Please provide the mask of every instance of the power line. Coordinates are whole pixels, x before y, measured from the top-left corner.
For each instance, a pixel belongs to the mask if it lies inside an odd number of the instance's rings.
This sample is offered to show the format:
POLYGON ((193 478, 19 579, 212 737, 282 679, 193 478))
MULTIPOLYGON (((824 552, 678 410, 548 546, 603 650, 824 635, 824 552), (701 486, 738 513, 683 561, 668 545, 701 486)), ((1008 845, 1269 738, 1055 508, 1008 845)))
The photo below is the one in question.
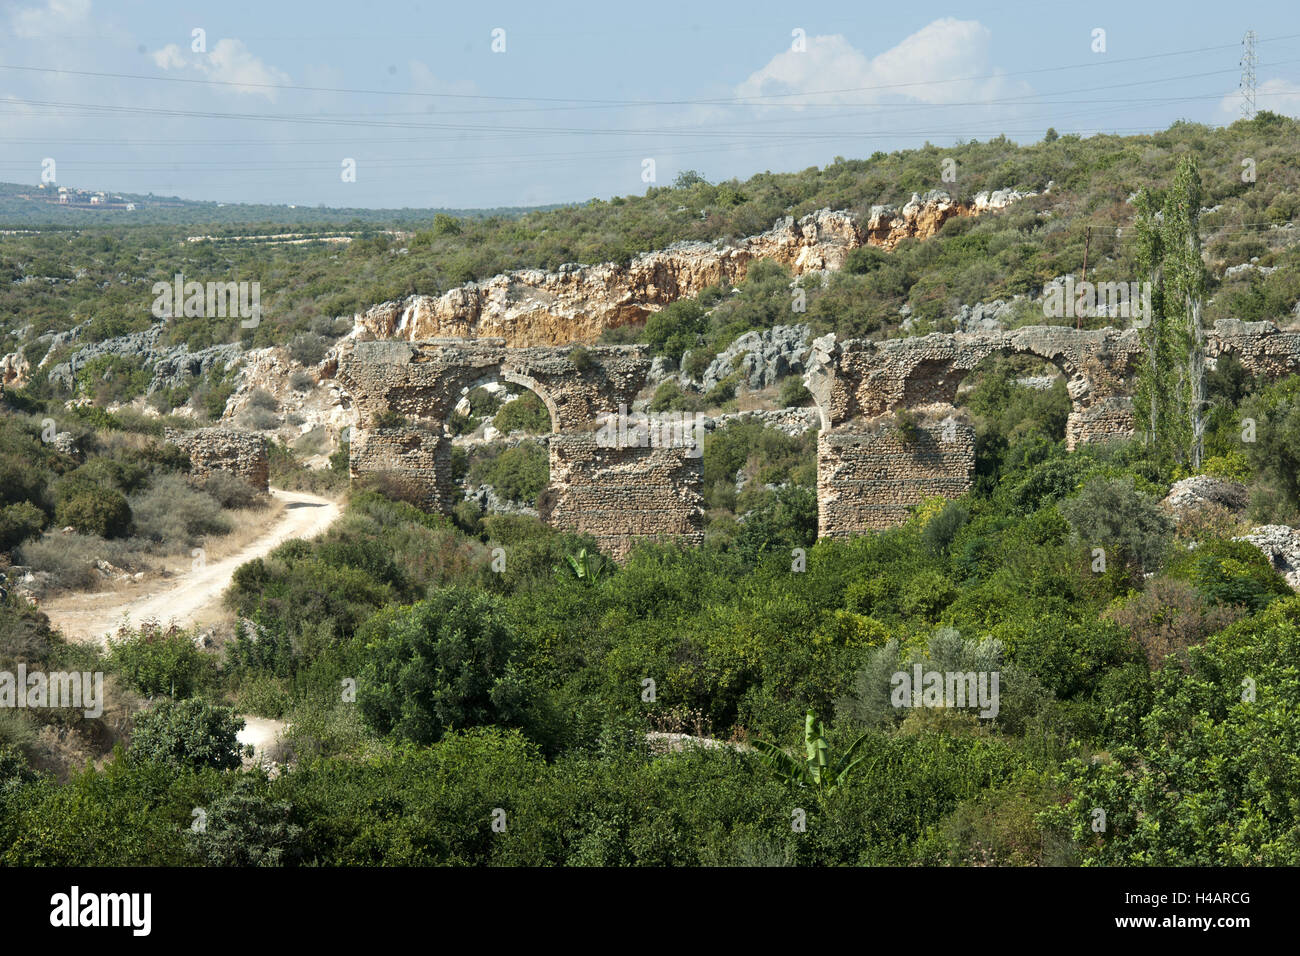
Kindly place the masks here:
MULTIPOLYGON (((626 100, 573 97, 546 97, 386 90, 217 80, 209 78, 178 77, 0 64, 0 69, 23 72, 230 87, 236 88, 426 98, 526 102, 579 103, 611 106, 716 105, 730 103, 745 103, 761 100, 934 86, 1016 76, 1034 75, 1213 52, 1229 48, 1234 44, 1221 45, 1124 58, 1096 60, 1052 67, 931 80, 823 90, 725 97, 660 100, 626 100)), ((1262 43, 1298 38, 1300 33, 1267 38, 1262 43)))

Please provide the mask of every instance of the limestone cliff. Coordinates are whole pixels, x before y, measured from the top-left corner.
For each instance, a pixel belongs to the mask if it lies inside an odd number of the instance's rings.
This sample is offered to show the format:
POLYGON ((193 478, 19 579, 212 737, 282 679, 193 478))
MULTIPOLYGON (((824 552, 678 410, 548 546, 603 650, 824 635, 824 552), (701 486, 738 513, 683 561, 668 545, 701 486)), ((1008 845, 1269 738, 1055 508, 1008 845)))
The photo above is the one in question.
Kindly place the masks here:
POLYGON ((638 256, 627 266, 611 263, 590 266, 567 264, 552 272, 535 269, 517 271, 466 284, 438 296, 418 295, 377 305, 356 317, 353 339, 394 338, 415 341, 444 337, 504 338, 509 347, 542 346, 595 342, 604 330, 642 321, 651 313, 679 299, 693 297, 712 284, 741 282, 753 260, 774 259, 796 274, 839 269, 850 251, 865 244, 891 249, 904 238, 928 239, 952 216, 980 214, 1005 207, 1027 194, 1007 191, 979 194, 970 204, 956 203, 946 192, 934 191, 923 197, 916 195, 903 207, 875 206, 865 226, 849 212, 823 209, 797 220, 787 216, 767 231, 733 243, 684 242, 638 256))

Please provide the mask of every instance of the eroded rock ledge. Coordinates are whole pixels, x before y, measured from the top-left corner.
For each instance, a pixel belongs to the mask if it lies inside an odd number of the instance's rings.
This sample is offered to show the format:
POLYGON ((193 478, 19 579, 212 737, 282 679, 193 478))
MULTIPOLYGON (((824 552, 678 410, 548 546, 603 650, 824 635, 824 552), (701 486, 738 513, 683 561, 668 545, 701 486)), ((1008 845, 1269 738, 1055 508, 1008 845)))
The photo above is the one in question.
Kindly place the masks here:
POLYGON ((638 256, 627 266, 611 263, 588 265, 566 264, 552 273, 538 269, 521 270, 462 285, 439 296, 418 295, 379 304, 357 316, 352 336, 360 340, 393 338, 415 341, 446 337, 502 337, 510 348, 595 342, 606 329, 635 323, 680 298, 694 297, 712 284, 741 282, 753 260, 774 259, 797 274, 838 270, 851 250, 866 244, 892 249, 905 238, 929 239, 948 219, 998 210, 1031 194, 1003 190, 978 195, 971 203, 958 203, 942 190, 914 196, 904 207, 875 206, 865 224, 847 211, 818 210, 797 220, 786 216, 769 230, 734 243, 684 242, 638 256))

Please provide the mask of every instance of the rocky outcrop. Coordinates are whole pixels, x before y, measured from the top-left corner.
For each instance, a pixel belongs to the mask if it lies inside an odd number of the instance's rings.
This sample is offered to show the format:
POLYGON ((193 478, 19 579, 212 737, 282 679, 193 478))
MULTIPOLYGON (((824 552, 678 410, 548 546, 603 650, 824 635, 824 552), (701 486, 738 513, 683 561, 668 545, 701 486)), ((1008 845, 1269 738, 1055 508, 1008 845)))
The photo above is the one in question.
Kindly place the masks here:
POLYGON ((947 191, 933 190, 922 196, 914 193, 910 201, 900 208, 889 205, 872 206, 865 231, 867 243, 891 250, 905 239, 928 239, 937 233, 949 219, 960 216, 980 215, 1003 209, 1015 202, 1036 194, 1032 192, 1023 193, 1015 190, 1000 190, 978 193, 970 203, 955 202, 947 191))
POLYGON ((1281 574, 1293 589, 1300 591, 1300 530, 1283 525, 1266 525, 1253 528, 1250 533, 1239 539, 1253 544, 1268 557, 1274 568, 1281 574))
POLYGON ((792 437, 797 437, 812 429, 819 429, 821 424, 819 411, 814 407, 792 407, 783 409, 758 409, 729 413, 715 417, 705 416, 701 423, 706 433, 722 427, 732 421, 756 421, 767 427, 792 437))
POLYGON ((21 352, 12 352, 0 358, 0 387, 18 389, 24 387, 27 383, 30 372, 29 362, 21 352))
POLYGON ((648 315, 681 298, 694 297, 709 286, 742 281, 751 263, 762 258, 777 261, 797 275, 838 270, 852 250, 866 243, 892 249, 903 237, 929 238, 951 217, 996 210, 1028 194, 1000 191, 996 202, 984 193, 968 204, 955 203, 946 192, 937 191, 914 197, 900 210, 887 206, 873 207, 870 219, 864 226, 850 212, 822 209, 798 219, 786 216, 767 231, 735 243, 683 242, 635 257, 630 264, 565 265, 552 272, 534 269, 517 271, 462 285, 439 296, 418 295, 379 304, 356 317, 352 337, 361 340, 395 338, 414 342, 445 337, 502 337, 509 347, 542 346, 595 342, 605 330, 643 321, 648 315))
POLYGON ((702 375, 701 388, 706 392, 731 375, 738 373, 744 385, 753 390, 765 388, 792 374, 803 374, 809 349, 810 326, 802 325, 778 326, 762 331, 752 331, 740 336, 713 360, 702 375))
POLYGON ((73 385, 74 371, 97 357, 115 355, 138 360, 154 372, 146 391, 151 394, 159 389, 179 386, 191 377, 198 377, 216 368, 224 371, 237 361, 243 350, 237 342, 211 346, 192 352, 186 344, 170 346, 158 344, 166 328, 167 322, 159 322, 146 329, 88 345, 75 352, 68 361, 52 366, 49 373, 49 380, 70 389, 73 385))
POLYGON ((1180 522, 1189 515, 1213 506, 1237 514, 1244 512, 1248 502, 1247 488, 1242 484, 1205 475, 1197 475, 1175 482, 1163 503, 1171 512, 1176 522, 1180 522))

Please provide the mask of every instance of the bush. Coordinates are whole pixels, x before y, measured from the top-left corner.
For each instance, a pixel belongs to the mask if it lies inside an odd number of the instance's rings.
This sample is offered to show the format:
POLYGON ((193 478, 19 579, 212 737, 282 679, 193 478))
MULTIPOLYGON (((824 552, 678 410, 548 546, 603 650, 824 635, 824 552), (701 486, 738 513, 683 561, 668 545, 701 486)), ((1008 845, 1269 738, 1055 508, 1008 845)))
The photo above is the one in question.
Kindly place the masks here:
POLYGON ((360 712, 368 724, 377 731, 423 744, 437 742, 447 730, 490 724, 513 724, 522 716, 526 693, 509 664, 515 639, 498 600, 480 592, 451 588, 436 592, 427 602, 380 612, 364 626, 358 637, 366 660, 358 680, 360 712))
POLYGON ((533 503, 545 488, 549 480, 549 454, 546 448, 530 442, 525 442, 505 450, 484 467, 472 467, 470 473, 473 480, 491 485, 501 497, 514 501, 533 503))
POLYGON ((163 475, 155 479, 147 489, 131 498, 137 532, 153 540, 171 545, 188 544, 194 539, 207 534, 227 534, 232 528, 231 522, 222 514, 221 507, 213 497, 191 487, 184 478, 177 475, 163 475))
POLYGON ((198 698, 190 698, 179 702, 166 700, 136 718, 130 749, 131 755, 138 760, 155 761, 178 769, 209 767, 219 770, 228 770, 240 767, 245 749, 238 743, 237 735, 244 725, 244 720, 237 716, 233 708, 212 705, 198 698))
POLYGON ((1100 547, 1107 551, 1110 561, 1123 565, 1131 565, 1140 570, 1154 570, 1167 550, 1171 532, 1171 523, 1157 501, 1135 489, 1133 479, 1096 477, 1088 481, 1077 496, 1061 503, 1059 509, 1083 544, 1090 549, 1100 547))
POLYGON ((1170 561, 1168 572, 1170 577, 1190 583, 1208 600, 1220 605, 1241 606, 1253 611, 1261 610, 1274 600, 1292 593, 1284 578, 1276 571, 1261 551, 1249 542, 1220 539, 1208 539, 1198 543, 1194 549, 1180 552, 1170 561))
POLYGON ((0 508, 0 551, 8 551, 30 538, 40 533, 48 519, 44 511, 29 502, 21 502, 0 508))
POLYGON ((1103 616, 1121 625, 1143 649, 1152 668, 1159 667, 1168 655, 1177 655, 1180 661, 1185 661, 1188 647, 1203 643, 1205 639, 1242 617, 1245 611, 1212 605, 1188 583, 1170 578, 1159 578, 1149 582, 1144 590, 1123 603, 1107 610, 1103 616))
POLYGON ((302 828, 291 822, 294 807, 286 801, 272 801, 263 794, 255 778, 241 775, 230 792, 221 794, 208 805, 204 828, 198 831, 186 830, 186 836, 204 866, 217 867, 283 866, 295 863, 301 855, 302 828))
POLYGON ((280 418, 274 413, 263 408, 255 407, 250 407, 243 412, 242 421, 247 428, 257 431, 268 431, 278 428, 280 424, 280 418))
POLYGON ((695 300, 679 299, 649 317, 644 328, 643 338, 656 353, 679 361, 685 351, 694 347, 706 328, 706 317, 703 309, 695 300))
POLYGON ((56 504, 56 523, 61 526, 72 526, 78 533, 108 538, 124 536, 132 525, 133 512, 125 496, 115 490, 93 486, 83 486, 56 504))
POLYGON ((264 495, 237 476, 228 472, 214 471, 203 481, 202 491, 211 497, 224 509, 241 509, 255 506, 263 506, 267 503, 264 495))
POLYGON ((783 407, 803 407, 812 403, 813 397, 800 377, 791 375, 782 381, 779 393, 778 404, 783 407))
POLYGON ((505 435, 515 431, 523 431, 530 434, 547 433, 551 431, 552 424, 550 413, 542 399, 530 390, 514 400, 504 404, 493 419, 493 426, 505 435))
POLYGON ((190 697, 202 688, 212 671, 212 659, 197 648, 190 634, 173 626, 164 629, 156 622, 147 622, 134 632, 122 628, 115 637, 108 640, 108 660, 110 665, 141 693, 149 697, 168 695, 178 698, 190 697))

